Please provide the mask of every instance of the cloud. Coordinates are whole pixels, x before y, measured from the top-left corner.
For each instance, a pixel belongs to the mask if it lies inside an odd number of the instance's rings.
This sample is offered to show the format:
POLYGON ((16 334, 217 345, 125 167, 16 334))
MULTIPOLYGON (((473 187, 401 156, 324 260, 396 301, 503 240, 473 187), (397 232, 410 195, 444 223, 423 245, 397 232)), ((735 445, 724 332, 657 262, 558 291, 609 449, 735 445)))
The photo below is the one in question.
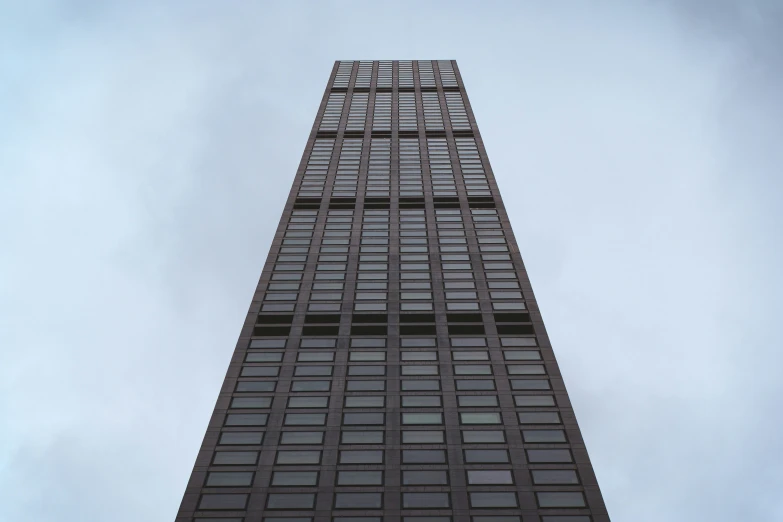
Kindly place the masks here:
POLYGON ((781 124, 780 9, 770 2, 639 2, 570 5, 486 3, 480 10, 468 2, 374 4, 347 2, 308 4, 121 3, 39 2, 4 6, 0 43, 8 51, 0 59, 0 219, 0 393, 2 486, 8 500, 0 506, 0 520, 67 520, 82 521, 173 520, 334 59, 454 58, 458 61, 610 512, 615 520, 777 520, 783 515, 778 497, 781 445, 778 317, 781 311, 779 176, 781 124))

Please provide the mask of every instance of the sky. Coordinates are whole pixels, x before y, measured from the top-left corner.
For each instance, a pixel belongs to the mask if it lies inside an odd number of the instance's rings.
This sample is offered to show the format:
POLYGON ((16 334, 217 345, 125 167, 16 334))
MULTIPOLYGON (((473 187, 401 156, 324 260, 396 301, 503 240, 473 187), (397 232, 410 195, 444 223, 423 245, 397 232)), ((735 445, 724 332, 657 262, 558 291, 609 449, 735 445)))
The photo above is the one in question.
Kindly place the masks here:
POLYGON ((334 60, 341 59, 457 59, 612 520, 640 522, 783 521, 782 329, 783 289, 781 237, 783 184, 783 3, 747 0, 397 2, 18 1, 0 0, 0 521, 149 522, 173 521, 334 60))

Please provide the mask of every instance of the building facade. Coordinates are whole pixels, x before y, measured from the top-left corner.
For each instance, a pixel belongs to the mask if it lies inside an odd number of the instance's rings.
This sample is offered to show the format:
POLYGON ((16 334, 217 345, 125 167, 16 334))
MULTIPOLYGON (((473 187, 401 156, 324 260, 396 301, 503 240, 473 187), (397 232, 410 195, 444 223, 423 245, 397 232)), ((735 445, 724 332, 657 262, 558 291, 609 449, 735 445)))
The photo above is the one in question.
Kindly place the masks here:
POLYGON ((609 519, 455 61, 340 61, 335 64, 176 520, 182 522, 604 522, 609 519))

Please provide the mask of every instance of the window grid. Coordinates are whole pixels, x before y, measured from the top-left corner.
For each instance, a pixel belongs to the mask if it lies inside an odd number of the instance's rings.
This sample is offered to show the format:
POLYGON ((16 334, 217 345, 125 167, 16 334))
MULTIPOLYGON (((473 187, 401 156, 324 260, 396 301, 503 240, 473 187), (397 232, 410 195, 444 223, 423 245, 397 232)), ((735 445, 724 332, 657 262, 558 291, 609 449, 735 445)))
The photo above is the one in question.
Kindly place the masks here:
MULTIPOLYGON (((399 511, 406 522, 501 522, 538 510, 543 515, 608 522, 600 496, 585 493, 581 478, 591 471, 564 393, 553 370, 551 347, 539 344, 525 304, 529 291, 499 194, 487 182, 484 150, 473 136, 424 136, 430 175, 424 183, 419 138, 378 136, 345 138, 339 131, 336 138, 316 136, 304 164, 259 285, 257 313, 242 339, 210 427, 217 436, 205 439, 202 481, 183 502, 185 517, 265 520, 276 522, 313 521, 329 511, 336 522, 382 520, 386 510, 399 511), (341 146, 333 179, 329 175, 336 142, 341 146), (399 201, 391 190, 393 168, 398 175, 399 201), (328 187, 332 198, 320 201, 328 187), (367 147, 367 166, 361 163, 367 147), (399 164, 391 163, 396 150, 399 164)), ((391 116, 391 92, 351 93, 347 131, 363 130, 368 98, 374 97, 373 132, 387 132, 386 118, 391 116)), ((378 69, 378 87, 391 86, 391 62, 359 62, 356 88, 371 88, 373 64, 378 69)), ((415 92, 400 92, 400 130, 415 131, 415 92), (413 126, 403 123, 405 109, 413 126)), ((331 131, 337 131, 346 94, 331 92, 317 129, 323 131, 327 116, 336 121, 331 131)), ((452 62, 437 61, 442 86, 458 88, 452 62)), ((348 87, 354 62, 339 62, 333 87, 348 87)), ((431 61, 417 63, 422 88, 436 88, 431 61)), ((427 131, 438 130, 436 117, 427 118, 425 95, 433 95, 442 127, 438 92, 421 92, 427 131)), ((450 94, 460 94, 458 106, 467 114, 462 93, 441 91, 447 101, 451 129, 458 130, 450 94)), ((400 88, 406 80, 405 62, 398 62, 400 88)))

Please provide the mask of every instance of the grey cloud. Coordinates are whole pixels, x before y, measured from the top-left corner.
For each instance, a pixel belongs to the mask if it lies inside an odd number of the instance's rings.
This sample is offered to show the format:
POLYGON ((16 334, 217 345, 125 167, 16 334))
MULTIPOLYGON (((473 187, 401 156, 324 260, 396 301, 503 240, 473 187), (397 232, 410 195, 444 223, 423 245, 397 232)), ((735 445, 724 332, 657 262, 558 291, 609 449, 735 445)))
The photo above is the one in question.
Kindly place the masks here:
POLYGON ((334 58, 457 58, 611 514, 616 521, 782 520, 780 464, 781 335, 776 325, 781 309, 780 242, 781 30, 780 10, 773 2, 636 2, 561 5, 451 2, 376 4, 345 2, 271 4, 43 2, 5 6, 0 28, 0 110, 0 275, 0 449, 3 521, 173 520, 334 58))

